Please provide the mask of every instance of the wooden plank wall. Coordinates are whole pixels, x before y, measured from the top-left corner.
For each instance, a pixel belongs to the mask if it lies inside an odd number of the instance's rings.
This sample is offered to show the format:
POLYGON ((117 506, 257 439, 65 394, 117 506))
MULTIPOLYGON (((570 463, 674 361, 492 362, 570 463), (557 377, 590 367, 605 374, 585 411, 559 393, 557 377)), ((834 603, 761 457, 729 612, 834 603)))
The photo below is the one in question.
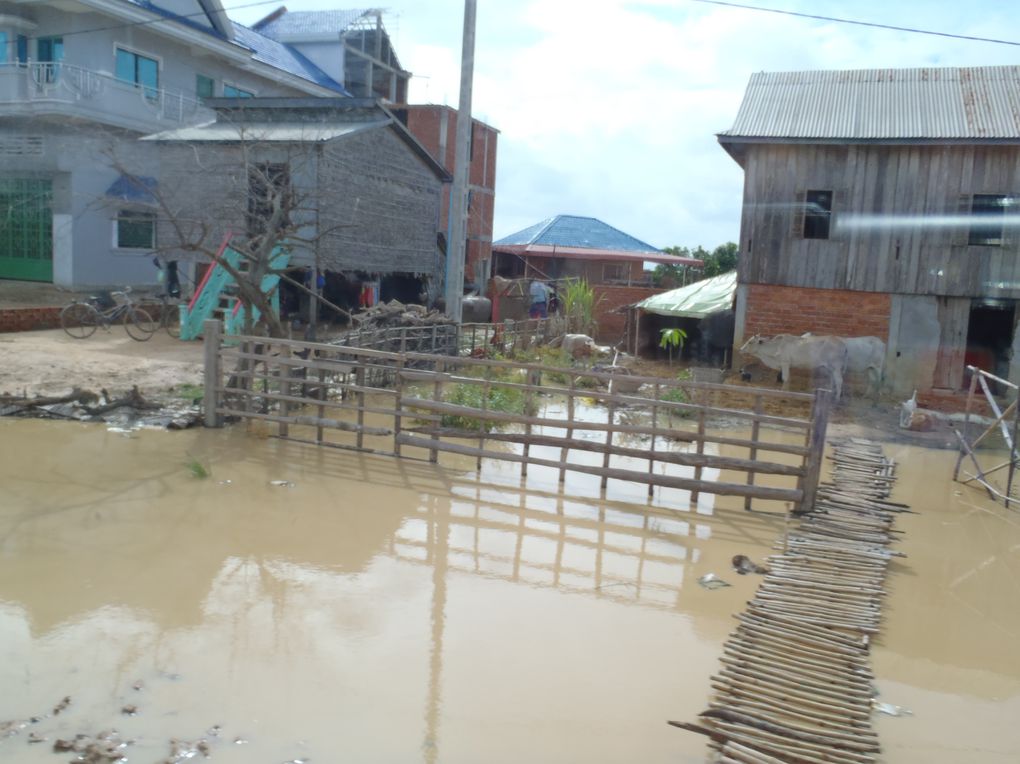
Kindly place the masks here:
POLYGON ((781 145, 748 146, 745 164, 745 207, 741 236, 741 282, 822 288, 964 297, 991 296, 1020 299, 1020 237, 1008 231, 1005 246, 967 246, 967 225, 946 225, 948 220, 961 214, 961 197, 976 194, 1020 195, 1020 147, 1003 146, 781 145), (831 189, 835 195, 830 239, 813 240, 794 235, 792 224, 798 191, 831 189), (877 216, 878 220, 858 228, 846 225, 857 215, 877 216))

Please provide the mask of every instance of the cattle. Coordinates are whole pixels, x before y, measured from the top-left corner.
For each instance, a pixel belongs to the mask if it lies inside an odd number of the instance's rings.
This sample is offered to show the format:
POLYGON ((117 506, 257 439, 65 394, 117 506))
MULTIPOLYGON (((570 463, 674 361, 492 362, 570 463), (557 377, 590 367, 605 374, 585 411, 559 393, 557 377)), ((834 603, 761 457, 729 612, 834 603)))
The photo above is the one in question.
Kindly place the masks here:
MULTIPOLYGON (((847 366, 847 372, 867 375, 868 381, 868 391, 878 395, 880 391, 883 377, 886 348, 885 343, 877 337, 867 336, 863 337, 849 337, 839 338, 846 344, 848 353, 847 366)), ((815 336, 810 333, 804 333, 801 337, 808 337, 815 336)))
POLYGON ((784 388, 788 386, 791 368, 811 370, 824 369, 832 381, 836 398, 841 398, 843 375, 847 367, 848 351, 845 342, 839 338, 824 336, 798 336, 781 334, 771 338, 765 338, 755 335, 745 342, 739 351, 756 357, 767 367, 780 370, 784 388))

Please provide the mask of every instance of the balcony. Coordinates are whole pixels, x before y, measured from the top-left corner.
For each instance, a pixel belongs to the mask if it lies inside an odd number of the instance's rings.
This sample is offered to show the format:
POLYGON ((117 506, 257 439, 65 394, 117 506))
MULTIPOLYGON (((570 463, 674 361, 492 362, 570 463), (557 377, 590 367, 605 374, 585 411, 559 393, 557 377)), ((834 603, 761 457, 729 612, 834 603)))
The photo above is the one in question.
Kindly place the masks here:
POLYGON ((0 116, 62 116, 84 119, 146 133, 213 119, 213 113, 192 96, 162 88, 144 88, 117 79, 110 74, 64 63, 27 62, 0 65, 0 116))

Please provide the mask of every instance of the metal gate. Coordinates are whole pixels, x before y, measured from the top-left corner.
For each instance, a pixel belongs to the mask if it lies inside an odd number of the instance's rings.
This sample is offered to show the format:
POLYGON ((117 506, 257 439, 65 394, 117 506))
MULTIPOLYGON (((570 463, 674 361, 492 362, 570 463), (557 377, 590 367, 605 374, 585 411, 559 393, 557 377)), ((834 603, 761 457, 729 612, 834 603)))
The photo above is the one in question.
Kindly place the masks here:
POLYGON ((52 282, 53 276, 52 213, 52 184, 50 180, 34 179, 2 178, 0 182, 0 278, 52 282))

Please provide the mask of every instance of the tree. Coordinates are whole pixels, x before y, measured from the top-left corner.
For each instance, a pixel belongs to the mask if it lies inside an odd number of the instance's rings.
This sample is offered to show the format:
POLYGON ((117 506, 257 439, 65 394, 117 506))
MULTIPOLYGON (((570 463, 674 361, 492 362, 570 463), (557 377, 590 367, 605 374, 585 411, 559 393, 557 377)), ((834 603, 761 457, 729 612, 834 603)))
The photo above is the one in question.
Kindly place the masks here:
POLYGON ((673 264, 658 264, 652 274, 653 284, 658 287, 672 288, 719 275, 735 269, 737 266, 739 253, 737 243, 729 242, 718 246, 711 253, 699 245, 693 249, 681 246, 666 247, 662 251, 676 256, 696 258, 704 261, 704 266, 699 271, 685 266, 673 264))

